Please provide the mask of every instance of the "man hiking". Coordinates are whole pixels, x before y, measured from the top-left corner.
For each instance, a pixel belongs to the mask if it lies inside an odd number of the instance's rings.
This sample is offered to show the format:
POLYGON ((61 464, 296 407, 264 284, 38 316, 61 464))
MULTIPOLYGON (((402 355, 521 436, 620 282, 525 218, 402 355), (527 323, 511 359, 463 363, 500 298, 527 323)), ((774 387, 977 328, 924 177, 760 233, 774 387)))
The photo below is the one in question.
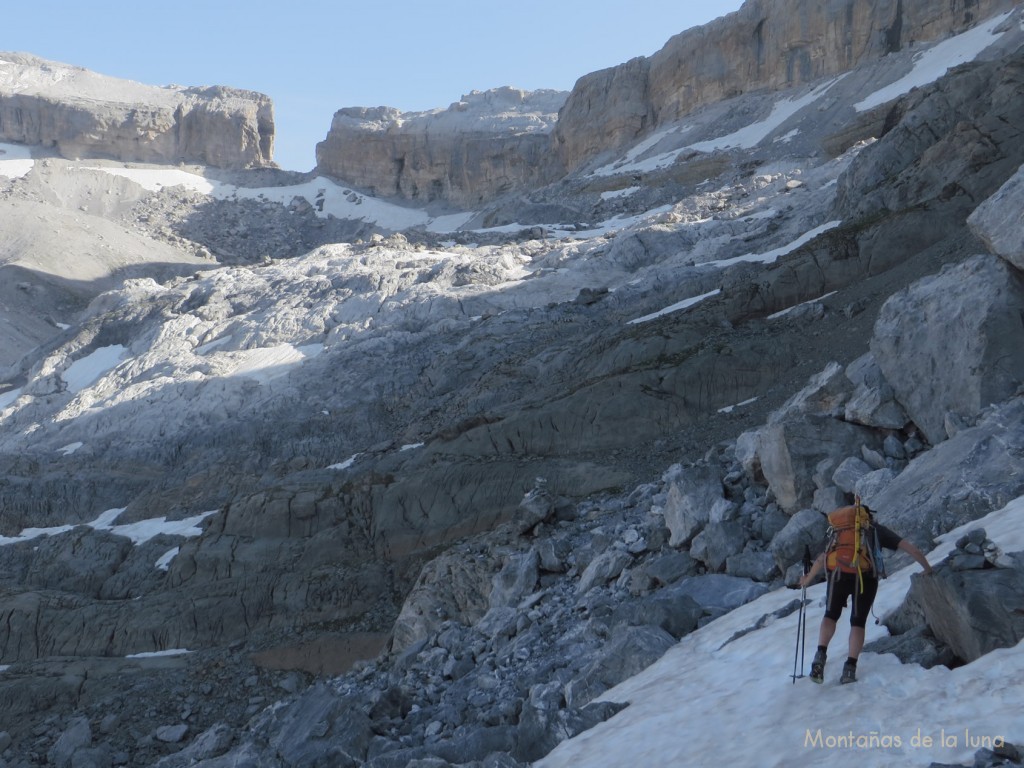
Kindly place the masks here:
POLYGON ((799 583, 802 588, 811 583, 824 568, 827 574, 826 610, 819 629, 819 644, 811 666, 810 680, 822 684, 828 646, 848 598, 852 597, 848 658, 845 662, 840 680, 842 684, 855 682, 857 661, 864 644, 866 622, 877 592, 879 576, 884 576, 881 566, 880 549, 903 550, 922 566, 926 574, 932 574, 932 569, 925 556, 913 543, 901 537, 888 528, 873 521, 871 510, 857 498, 854 505, 842 507, 828 515, 830 527, 828 545, 799 583))

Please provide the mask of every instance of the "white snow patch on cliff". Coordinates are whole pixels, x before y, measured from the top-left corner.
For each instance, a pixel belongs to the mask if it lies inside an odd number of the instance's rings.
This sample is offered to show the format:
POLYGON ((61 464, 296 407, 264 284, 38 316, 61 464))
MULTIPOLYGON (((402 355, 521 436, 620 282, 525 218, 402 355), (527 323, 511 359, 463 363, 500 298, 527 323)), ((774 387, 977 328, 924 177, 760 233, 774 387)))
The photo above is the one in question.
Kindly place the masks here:
POLYGON ((864 111, 885 103, 905 94, 914 88, 930 84, 944 75, 951 68, 974 60, 987 48, 999 39, 1004 33, 995 31, 1009 16, 1012 11, 992 18, 970 30, 941 42, 916 55, 913 70, 895 82, 876 91, 853 106, 858 111, 864 111))

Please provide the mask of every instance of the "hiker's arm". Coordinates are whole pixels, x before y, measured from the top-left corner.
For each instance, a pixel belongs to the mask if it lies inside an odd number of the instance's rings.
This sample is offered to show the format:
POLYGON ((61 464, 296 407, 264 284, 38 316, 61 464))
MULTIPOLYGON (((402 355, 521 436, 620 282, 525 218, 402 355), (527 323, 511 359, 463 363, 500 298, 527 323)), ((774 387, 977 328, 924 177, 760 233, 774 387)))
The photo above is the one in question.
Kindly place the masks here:
POLYGON ((899 543, 898 548, 903 551, 907 552, 913 559, 921 565, 927 575, 932 573, 932 568, 927 559, 920 549, 916 547, 913 543, 906 539, 902 539, 899 543))
POLYGON ((799 587, 805 587, 813 581, 821 571, 823 567, 825 555, 822 552, 815 560, 807 574, 802 576, 799 582, 799 587))

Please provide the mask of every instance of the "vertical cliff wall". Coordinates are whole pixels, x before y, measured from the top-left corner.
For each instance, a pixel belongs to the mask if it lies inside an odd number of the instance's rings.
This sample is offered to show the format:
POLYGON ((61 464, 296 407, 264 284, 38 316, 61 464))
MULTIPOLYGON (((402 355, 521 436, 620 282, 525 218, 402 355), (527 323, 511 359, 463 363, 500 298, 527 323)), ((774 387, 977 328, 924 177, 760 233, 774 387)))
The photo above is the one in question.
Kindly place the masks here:
POLYGON ((559 164, 572 171, 597 154, 633 142, 658 125, 677 120, 698 107, 750 91, 791 87, 843 72, 921 41, 935 41, 973 26, 976 22, 1019 4, 1020 0, 748 0, 739 10, 706 25, 677 34, 656 54, 581 77, 561 112, 552 137, 559 164))
POLYGON ((225 168, 245 168, 271 165, 275 132, 272 101, 263 94, 217 86, 196 88, 150 86, 110 77, 28 55, 4 53, 0 55, 0 140, 53 147, 66 158, 103 157, 127 161, 163 163, 191 162, 225 168))
POLYGON ((508 87, 468 94, 446 109, 404 114, 393 108, 348 108, 337 111, 326 139, 316 146, 317 171, 381 195, 395 195, 425 203, 443 199, 469 207, 514 189, 553 180, 557 175, 548 161, 551 131, 567 93, 547 90, 528 92, 508 87))

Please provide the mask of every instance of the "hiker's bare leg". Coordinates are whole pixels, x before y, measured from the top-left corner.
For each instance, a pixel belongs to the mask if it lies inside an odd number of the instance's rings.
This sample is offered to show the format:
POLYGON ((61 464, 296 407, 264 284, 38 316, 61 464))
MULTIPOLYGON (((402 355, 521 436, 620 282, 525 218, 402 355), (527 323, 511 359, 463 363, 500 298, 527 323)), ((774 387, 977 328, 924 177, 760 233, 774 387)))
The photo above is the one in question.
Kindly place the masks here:
MULTIPOLYGON (((821 646, 828 646, 836 630, 837 622, 825 616, 821 622, 819 632, 819 639, 818 644, 821 646)), ((861 642, 863 645, 863 632, 862 630, 861 642)))
POLYGON ((853 626, 850 631, 849 642, 849 658, 858 659, 859 655, 863 648, 865 640, 865 628, 853 626))

